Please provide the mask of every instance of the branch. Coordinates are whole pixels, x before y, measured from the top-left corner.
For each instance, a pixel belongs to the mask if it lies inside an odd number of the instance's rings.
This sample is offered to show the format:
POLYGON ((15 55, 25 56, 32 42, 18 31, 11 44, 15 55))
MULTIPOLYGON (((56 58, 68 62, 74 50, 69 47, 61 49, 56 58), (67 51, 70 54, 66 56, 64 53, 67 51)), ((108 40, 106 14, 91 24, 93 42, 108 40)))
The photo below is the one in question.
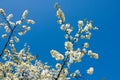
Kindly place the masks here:
POLYGON ((2 55, 3 55, 4 51, 6 48, 9 42, 9 41, 11 38, 15 29, 17 25, 14 26, 13 29, 11 28, 10 24, 6 19, 5 17, 5 19, 8 25, 11 30, 11 31, 6 43, 3 48, 1 53, 0 54, 0 59, 2 55))
POLYGON ((58 80, 61 72, 63 69, 65 65, 68 58, 67 56, 67 58, 63 60, 63 63, 61 68, 57 76, 58 77, 54 79, 57 80, 58 80))

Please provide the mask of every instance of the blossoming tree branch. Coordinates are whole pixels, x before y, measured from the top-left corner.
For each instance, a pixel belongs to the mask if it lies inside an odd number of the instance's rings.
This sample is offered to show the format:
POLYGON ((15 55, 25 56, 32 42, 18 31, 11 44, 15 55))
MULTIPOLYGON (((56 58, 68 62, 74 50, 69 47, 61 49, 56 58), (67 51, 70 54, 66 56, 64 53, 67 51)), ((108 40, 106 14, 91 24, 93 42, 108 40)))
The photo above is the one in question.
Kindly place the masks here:
MULTIPOLYGON (((98 59, 99 58, 98 54, 91 50, 89 50, 89 43, 87 42, 79 44, 79 40, 83 40, 86 39, 90 40, 92 34, 91 31, 94 30, 98 30, 98 28, 93 26, 91 21, 83 20, 79 20, 78 23, 78 27, 77 31, 75 35, 71 35, 72 30, 73 32, 73 27, 68 23, 65 22, 65 16, 63 12, 58 4, 55 4, 57 19, 58 17, 58 21, 57 21, 60 26, 60 29, 65 32, 65 38, 66 40, 64 44, 66 50, 64 53, 64 54, 57 50, 53 49, 50 52, 51 56, 56 60, 56 64, 55 67, 52 67, 45 63, 42 63, 40 59, 39 61, 37 58, 37 56, 33 56, 30 51, 30 47, 26 44, 24 46, 20 51, 17 51, 15 45, 20 41, 19 37, 27 33, 31 29, 30 25, 35 23, 35 21, 31 19, 27 18, 28 12, 28 10, 25 10, 22 15, 21 19, 15 22, 12 22, 11 19, 13 16, 13 14, 11 14, 7 15, 5 11, 1 8, 0 9, 0 16, 2 19, 0 23, 0 28, 4 28, 5 31, 4 32, 1 36, 2 38, 6 40, 6 42, 3 46, 3 48, 0 54, 0 57, 3 61, 0 62, 0 80, 2 79, 3 80, 71 80, 72 78, 83 79, 83 75, 80 73, 79 69, 77 69, 73 72, 70 72, 71 66, 74 63, 79 63, 81 62, 83 57, 86 56, 90 56, 90 58, 98 59), (32 61, 36 61, 35 62, 33 65, 32 61), (80 47, 77 45, 82 45, 82 47, 80 47), (58 62, 59 60, 59 64, 58 62)), ((86 71, 87 74, 92 75, 94 71, 94 69, 93 67, 89 67, 86 71)))

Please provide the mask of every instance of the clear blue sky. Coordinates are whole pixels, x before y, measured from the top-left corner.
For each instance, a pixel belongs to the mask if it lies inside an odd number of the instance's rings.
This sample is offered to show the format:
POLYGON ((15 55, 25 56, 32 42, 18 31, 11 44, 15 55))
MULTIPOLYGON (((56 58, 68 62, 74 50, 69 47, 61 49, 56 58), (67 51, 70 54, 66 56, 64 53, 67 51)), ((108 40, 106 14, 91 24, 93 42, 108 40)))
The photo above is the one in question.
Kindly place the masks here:
MULTIPOLYGON (((48 60, 49 65, 53 66, 56 63, 49 53, 51 49, 55 49, 61 52, 65 52, 64 45, 64 40, 65 42, 64 36, 64 32, 60 30, 59 26, 56 22, 57 19, 55 15, 56 15, 56 11, 54 8, 54 3, 57 2, 60 4, 65 14, 66 18, 66 22, 70 22, 73 27, 77 29, 77 20, 86 18, 89 20, 93 20, 94 25, 98 26, 101 29, 98 31, 94 31, 92 35, 91 41, 89 41, 90 45, 90 49, 94 51, 99 53, 100 57, 100 59, 99 60, 95 60, 87 58, 83 59, 83 62, 79 64, 75 65, 72 66, 72 70, 76 69, 76 68, 80 69, 83 74, 87 68, 91 66, 95 66, 95 74, 91 76, 86 76, 91 79, 88 80, 100 80, 105 77, 108 80, 119 80, 120 72, 120 52, 119 54, 120 46, 120 28, 119 24, 120 14, 120 7, 119 0, 0 0, 0 8, 4 8, 7 13, 12 13, 14 14, 14 18, 12 19, 17 20, 21 18, 22 12, 26 9, 30 10, 29 11, 29 15, 28 17, 33 19, 37 22, 36 23, 35 25, 31 26, 32 27, 31 31, 21 38, 21 42, 17 44, 18 50, 22 48, 25 42, 29 44, 31 47, 31 51, 35 54, 39 54, 40 58, 43 62, 47 62, 48 60)), ((0 48, 2 48, 3 44, 1 40, 0 43, 0 48)))

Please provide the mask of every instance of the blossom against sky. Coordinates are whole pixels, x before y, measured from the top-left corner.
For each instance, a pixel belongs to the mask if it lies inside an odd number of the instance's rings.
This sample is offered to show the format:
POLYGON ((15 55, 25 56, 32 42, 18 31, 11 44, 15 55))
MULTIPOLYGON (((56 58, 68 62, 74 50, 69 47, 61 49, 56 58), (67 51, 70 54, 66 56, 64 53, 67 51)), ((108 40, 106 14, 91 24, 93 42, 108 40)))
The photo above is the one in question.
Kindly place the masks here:
MULTIPOLYGON (((120 14, 118 0, 103 0, 99 1, 93 0, 78 0, 74 1, 66 0, 58 0, 52 1, 48 0, 24 1, 10 1, 12 0, 7 1, 1 0, 0 3, 0 7, 6 10, 7 13, 12 13, 15 15, 13 19, 14 20, 18 20, 21 16, 22 12, 27 9, 30 11, 29 17, 35 20, 36 24, 31 26, 31 31, 26 34, 26 35, 22 37, 20 44, 17 45, 18 49, 22 48, 25 42, 29 44, 31 47, 31 52, 33 52, 33 54, 39 54, 40 59, 44 62, 48 62, 52 66, 56 63, 54 59, 52 57, 51 59, 50 50, 52 49, 61 50, 61 52, 64 51, 64 41, 65 41, 64 37, 64 33, 59 29, 60 27, 56 22, 57 19, 55 15, 56 11, 54 7, 54 3, 58 1, 62 8, 65 14, 67 22, 70 22, 73 27, 77 27, 77 20, 82 19, 86 18, 90 20, 92 19, 94 24, 101 29, 98 31, 93 33, 90 43, 90 48, 99 53, 100 59, 95 61, 90 59, 86 60, 83 60, 82 64, 72 65, 74 66, 73 70, 75 69, 74 68, 78 68, 84 71, 89 67, 87 66, 93 66, 95 67, 95 71, 94 75, 88 77, 95 80, 99 80, 104 77, 108 79, 109 80, 115 80, 119 79, 119 69, 120 65, 119 60, 119 44, 120 46, 119 40, 120 42, 119 33, 119 18, 120 18, 119 14, 120 14)), ((1 41, 0 44, 0 48, 1 48, 3 43, 1 41)))

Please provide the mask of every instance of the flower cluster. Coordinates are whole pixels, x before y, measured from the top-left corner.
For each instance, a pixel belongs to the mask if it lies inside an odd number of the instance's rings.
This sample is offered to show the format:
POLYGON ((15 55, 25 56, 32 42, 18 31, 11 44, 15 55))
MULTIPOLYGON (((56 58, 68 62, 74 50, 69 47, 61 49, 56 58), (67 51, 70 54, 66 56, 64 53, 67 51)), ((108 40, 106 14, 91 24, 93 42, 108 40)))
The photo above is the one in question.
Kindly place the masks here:
POLYGON ((50 52, 53 58, 55 58, 57 60, 63 60, 64 58, 64 56, 62 54, 55 50, 51 50, 50 52))
POLYGON ((27 19, 28 11, 29 10, 25 10, 22 15, 21 19, 15 22, 12 22, 11 20, 13 16, 13 14, 8 14, 7 16, 5 12, 1 7, 0 10, 0 14, 3 18, 4 19, 3 22, 0 23, 0 27, 3 27, 5 29, 5 33, 3 33, 1 37, 4 38, 5 38, 10 35, 14 34, 14 36, 11 36, 11 38, 12 38, 16 41, 14 42, 19 42, 19 38, 16 36, 15 36, 14 31, 18 31, 17 32, 20 36, 23 35, 31 29, 29 25, 28 27, 25 23, 30 24, 34 24, 35 22, 35 21, 31 19, 27 19))
MULTIPOLYGON (((58 4, 56 4, 57 13, 57 17, 62 21, 58 21, 58 24, 62 25, 60 27, 61 30, 65 32, 65 38, 67 41, 66 40, 64 45, 66 50, 65 53, 65 57, 63 61, 63 62, 67 64, 63 64, 62 63, 62 68, 60 64, 55 65, 58 67, 56 68, 61 68, 61 70, 66 67, 64 66, 67 65, 66 69, 67 68, 70 68, 70 66, 72 63, 81 62, 83 57, 86 55, 88 55, 92 58, 98 59, 99 57, 100 56, 96 53, 93 53, 92 50, 90 50, 88 49, 90 45, 89 44, 88 42, 83 42, 85 43, 81 44, 82 46, 81 48, 79 47, 80 45, 78 42, 79 39, 85 39, 89 40, 90 39, 92 34, 91 31, 94 30, 98 30, 98 28, 93 26, 92 21, 83 20, 79 20, 78 23, 78 29, 76 33, 74 34, 76 35, 71 34, 72 30, 73 32, 73 26, 72 28, 70 23, 66 23, 64 22, 66 21, 61 19, 65 19, 64 13, 62 11, 58 4), (78 47, 77 49, 75 48, 78 47)), ((82 77, 82 76, 79 71, 80 70, 77 70, 73 73, 69 74, 71 75, 67 75, 70 76, 74 78, 82 77), (78 74, 76 76, 76 72, 80 74, 78 74)), ((87 74, 93 74, 94 69, 95 68, 91 67, 87 70, 87 74)))
MULTIPOLYGON (((78 42, 79 39, 83 40, 84 39, 90 39, 92 34, 91 31, 92 30, 98 30, 98 28, 93 26, 91 21, 87 21, 79 20, 78 23, 78 31, 73 35, 70 33, 73 31, 73 27, 71 27, 70 23, 65 23, 65 15, 57 3, 55 6, 57 10, 56 16, 58 17, 58 24, 60 24, 60 29, 65 32, 65 38, 66 40, 64 44, 65 50, 64 54, 52 49, 50 52, 51 56, 57 61, 60 61, 56 63, 55 67, 50 66, 46 63, 43 63, 39 60, 37 60, 37 56, 33 56, 30 51, 30 47, 26 44, 24 46, 20 51, 17 51, 15 44, 21 40, 18 37, 18 35, 23 35, 31 29, 31 27, 27 25, 30 24, 34 24, 35 22, 35 21, 31 19, 27 19, 28 11, 29 10, 25 10, 22 15, 21 19, 15 22, 12 22, 11 19, 13 16, 13 14, 9 14, 7 17, 5 12, 1 7, 0 10, 0 14, 2 18, 3 16, 4 21, 0 23, 0 27, 2 27, 5 29, 5 33, 2 34, 1 37, 6 39, 7 37, 7 41, 3 49, 1 54, 0 52, 0 58, 1 56, 4 61, 5 62, 0 62, 0 80, 69 80, 73 78, 82 78, 83 76, 78 69, 73 72, 70 72, 69 69, 70 69, 72 64, 81 62, 83 57, 86 55, 90 56, 92 58, 98 59, 99 57, 99 55, 91 50, 88 49, 90 46, 88 42, 84 42, 84 43, 80 45, 83 47, 79 47, 80 44, 78 42), (14 33, 16 30, 17 34, 14 33)), ((91 67, 90 68, 86 70, 86 73, 91 75, 94 71, 94 69, 95 68, 91 67)))

